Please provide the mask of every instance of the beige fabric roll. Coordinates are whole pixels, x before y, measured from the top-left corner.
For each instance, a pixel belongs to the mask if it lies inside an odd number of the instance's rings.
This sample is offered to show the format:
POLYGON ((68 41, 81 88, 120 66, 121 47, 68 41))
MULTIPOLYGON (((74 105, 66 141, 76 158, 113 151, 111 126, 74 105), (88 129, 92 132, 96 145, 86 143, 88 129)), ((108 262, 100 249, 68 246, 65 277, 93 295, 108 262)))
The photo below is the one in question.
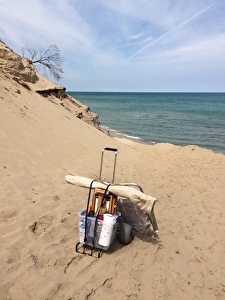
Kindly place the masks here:
MULTIPOLYGON (((128 198, 133 202, 139 206, 140 208, 148 213, 150 213, 152 209, 154 202, 157 201, 157 198, 147 195, 140 191, 135 188, 118 184, 113 184, 109 186, 108 190, 112 193, 116 195, 121 197, 128 198)), ((89 188, 93 180, 89 178, 84 177, 75 175, 66 175, 65 178, 66 182, 73 184, 80 187, 89 188)), ((92 187, 93 188, 97 188, 106 189, 106 188, 109 183, 106 182, 94 181, 92 187)))

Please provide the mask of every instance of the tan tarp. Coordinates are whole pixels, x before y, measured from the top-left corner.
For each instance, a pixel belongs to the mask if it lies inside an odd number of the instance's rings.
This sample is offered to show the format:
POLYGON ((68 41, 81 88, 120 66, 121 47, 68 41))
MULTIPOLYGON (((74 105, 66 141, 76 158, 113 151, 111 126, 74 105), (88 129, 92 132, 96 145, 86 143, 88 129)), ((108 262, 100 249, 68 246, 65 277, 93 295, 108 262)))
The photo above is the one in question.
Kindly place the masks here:
MULTIPOLYGON (((147 195, 140 191, 135 188, 118 184, 113 184, 109 186, 108 190, 112 193, 116 195, 121 197, 128 198, 142 209, 148 213, 151 213, 152 208, 155 201, 157 201, 157 198, 147 195)), ((88 178, 75 175, 66 175, 65 178, 66 182, 73 184, 80 187, 89 188, 93 180, 88 178)), ((93 188, 97 188, 106 189, 106 188, 108 184, 107 182, 94 181, 92 187, 93 188)))

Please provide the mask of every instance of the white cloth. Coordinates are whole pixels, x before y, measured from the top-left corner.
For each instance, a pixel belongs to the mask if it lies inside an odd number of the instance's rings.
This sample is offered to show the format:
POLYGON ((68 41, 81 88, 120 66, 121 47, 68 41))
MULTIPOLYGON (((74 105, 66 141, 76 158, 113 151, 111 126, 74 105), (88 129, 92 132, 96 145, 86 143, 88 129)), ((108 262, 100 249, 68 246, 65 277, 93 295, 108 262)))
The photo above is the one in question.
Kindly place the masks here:
MULTIPOLYGON (((130 199, 133 202, 137 204, 140 208, 148 213, 151 213, 152 208, 155 201, 157 201, 157 198, 147 195, 140 191, 135 188, 118 184, 113 184, 109 186, 108 191, 118 196, 130 199)), ((86 188, 90 188, 91 183, 93 180, 85 177, 74 175, 66 175, 65 178, 66 182, 73 184, 77 186, 86 188)), ((106 189, 106 188, 109 183, 106 182, 94 181, 92 185, 92 188, 97 188, 106 189)))

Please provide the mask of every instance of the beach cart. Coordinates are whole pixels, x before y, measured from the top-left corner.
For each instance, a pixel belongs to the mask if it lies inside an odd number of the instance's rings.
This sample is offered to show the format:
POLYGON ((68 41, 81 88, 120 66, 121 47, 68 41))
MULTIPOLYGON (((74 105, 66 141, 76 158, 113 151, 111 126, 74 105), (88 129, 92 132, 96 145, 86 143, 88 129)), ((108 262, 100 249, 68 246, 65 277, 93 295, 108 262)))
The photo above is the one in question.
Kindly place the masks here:
POLYGON ((115 184, 114 182, 118 149, 107 147, 102 150, 99 178, 95 181, 87 178, 74 175, 67 175, 65 179, 67 182, 84 187, 88 187, 89 191, 86 206, 78 214, 78 241, 75 248, 76 252, 93 256, 101 257, 103 251, 107 251, 117 236, 122 244, 127 245, 133 240, 133 230, 147 229, 151 225, 156 233, 158 228, 154 212, 154 206, 157 199, 144 194, 140 185, 135 183, 125 183, 115 184), (106 182, 102 180, 102 172, 105 152, 113 152, 114 156, 112 171, 112 178, 110 182, 106 182), (142 203, 145 210, 141 209, 136 203, 142 203), (152 203, 150 208, 148 201, 152 203), (131 201, 134 200, 135 204, 131 201))

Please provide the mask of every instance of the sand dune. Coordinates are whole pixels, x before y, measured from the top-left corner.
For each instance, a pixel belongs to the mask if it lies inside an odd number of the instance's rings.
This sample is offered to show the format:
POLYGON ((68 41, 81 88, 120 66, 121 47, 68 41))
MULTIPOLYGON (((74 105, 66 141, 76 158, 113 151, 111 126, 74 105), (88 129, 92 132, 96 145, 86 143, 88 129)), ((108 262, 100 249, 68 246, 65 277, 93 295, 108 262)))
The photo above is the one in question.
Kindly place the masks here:
MULTIPOLYGON (((224 254, 225 210, 225 155, 199 148, 195 146, 180 147, 169 144, 159 144, 152 146, 134 143, 130 141, 112 138, 76 116, 55 101, 51 101, 35 92, 35 83, 15 79, 4 66, 8 63, 8 57, 1 59, 0 78, 0 154, 1 158, 0 207, 0 262, 1 268, 0 299, 11 299, 109 299, 225 299, 225 258, 224 254), (147 194, 156 196, 159 200, 155 208, 160 233, 158 238, 154 237, 151 231, 135 232, 135 237, 131 244, 123 246, 116 240, 100 259, 75 253, 75 244, 78 239, 78 212, 86 205, 87 190, 67 184, 64 179, 66 174, 71 171, 79 175, 94 178, 98 177, 101 151, 105 146, 119 148, 116 176, 116 182, 132 181, 139 183, 147 194)), ((110 178, 111 157, 106 162, 105 177, 110 178)))

